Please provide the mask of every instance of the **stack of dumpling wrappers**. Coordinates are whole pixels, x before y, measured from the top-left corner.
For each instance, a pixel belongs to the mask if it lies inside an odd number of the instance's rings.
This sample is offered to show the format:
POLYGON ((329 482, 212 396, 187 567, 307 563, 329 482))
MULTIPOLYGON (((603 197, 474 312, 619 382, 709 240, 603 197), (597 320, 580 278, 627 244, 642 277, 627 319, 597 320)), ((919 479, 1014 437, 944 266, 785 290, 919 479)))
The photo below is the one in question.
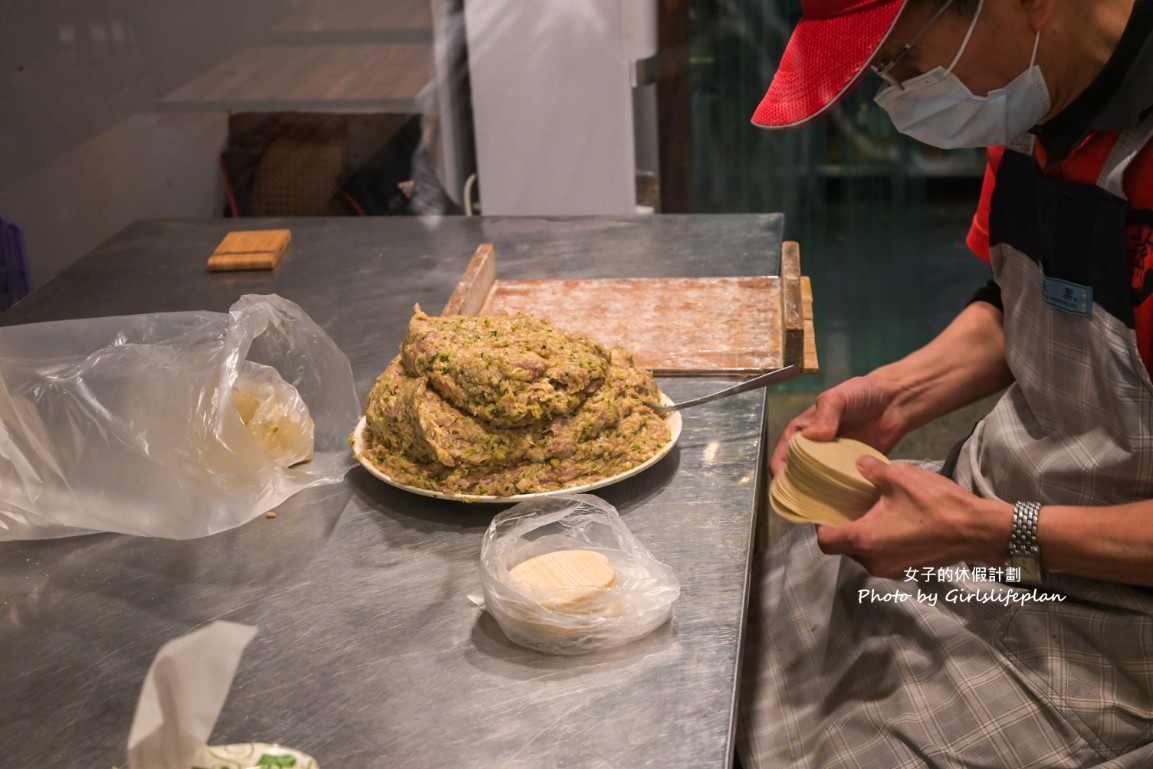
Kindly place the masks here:
POLYGON ((600 552, 583 549, 569 549, 550 552, 530 558, 509 570, 509 575, 540 600, 541 604, 550 610, 574 613, 589 611, 604 590, 610 588, 616 581, 615 571, 610 560, 600 552))
POLYGON ((790 522, 836 525, 847 523, 864 515, 878 499, 880 493, 857 469, 856 460, 866 454, 888 464, 888 459, 877 450, 861 442, 845 438, 822 442, 807 439, 798 432, 790 440, 786 469, 773 479, 770 489, 770 500, 773 511, 790 522))

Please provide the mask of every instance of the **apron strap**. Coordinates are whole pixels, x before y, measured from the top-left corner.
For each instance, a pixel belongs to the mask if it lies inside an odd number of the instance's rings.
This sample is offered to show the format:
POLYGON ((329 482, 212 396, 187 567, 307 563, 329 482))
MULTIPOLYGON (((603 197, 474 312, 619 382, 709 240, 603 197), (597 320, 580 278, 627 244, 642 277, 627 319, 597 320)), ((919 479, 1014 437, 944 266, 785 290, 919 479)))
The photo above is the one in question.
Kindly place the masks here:
MULTIPOLYGON (((1126 130, 1120 134, 1097 179, 1097 186, 1124 200, 1128 198, 1123 190, 1124 175, 1129 165, 1137 155, 1153 138, 1153 110, 1136 126, 1126 130)), ((1013 140, 1006 148, 1032 157, 1035 146, 1035 135, 1025 132, 1013 140)))
POLYGON ((1035 144, 1035 137, 1032 133, 1024 132, 1007 145, 1006 149, 1018 152, 1031 158, 1033 156, 1035 144))
POLYGON ((1037 142, 1037 137, 1025 131, 1012 141, 1005 145, 1005 149, 1024 154, 1029 157, 1033 157, 1033 147, 1037 142))
POLYGON ((1124 200, 1128 198, 1123 190, 1124 174, 1131 162, 1153 137, 1153 111, 1136 126, 1121 133, 1102 169, 1097 181, 1097 186, 1124 200))

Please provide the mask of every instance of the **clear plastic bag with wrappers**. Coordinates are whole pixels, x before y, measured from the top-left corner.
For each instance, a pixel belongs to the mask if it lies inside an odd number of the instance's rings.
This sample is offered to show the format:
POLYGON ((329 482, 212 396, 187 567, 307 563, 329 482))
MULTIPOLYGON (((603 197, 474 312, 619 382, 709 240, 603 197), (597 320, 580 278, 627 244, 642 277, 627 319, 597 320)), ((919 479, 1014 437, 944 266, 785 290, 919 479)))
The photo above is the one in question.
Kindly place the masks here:
POLYGON ((339 481, 354 464, 346 440, 360 413, 349 361, 329 336, 297 305, 276 295, 245 295, 227 313, 194 311, 58 321, 0 328, 0 540, 45 538, 97 532, 113 532, 176 539, 201 537, 241 525, 307 487, 339 481))
POLYGON ((497 515, 483 537, 480 568, 485 608, 496 620, 508 638, 519 645, 553 654, 576 655, 619 646, 643 637, 668 621, 680 592, 680 583, 670 567, 657 560, 630 532, 613 506, 594 495, 574 494, 523 502, 497 515), (617 578, 612 586, 591 590, 579 611, 556 610, 509 574, 511 568, 530 558, 554 551, 570 549, 593 550, 609 558, 617 578))

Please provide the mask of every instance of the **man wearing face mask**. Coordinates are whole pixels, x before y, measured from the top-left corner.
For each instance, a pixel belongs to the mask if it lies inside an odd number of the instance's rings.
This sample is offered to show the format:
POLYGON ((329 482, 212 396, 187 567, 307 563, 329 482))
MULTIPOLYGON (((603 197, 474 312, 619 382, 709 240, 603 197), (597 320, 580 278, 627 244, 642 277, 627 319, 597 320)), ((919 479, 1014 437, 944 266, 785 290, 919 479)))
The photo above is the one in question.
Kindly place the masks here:
POLYGON ((770 463, 774 475, 784 469, 789 439, 797 430, 815 441, 850 436, 888 452, 904 434, 960 406, 1005 389, 995 407, 937 472, 905 463, 858 462, 882 496, 863 518, 842 526, 799 527, 769 549, 755 591, 743 680, 739 750, 746 768, 1024 767, 1126 769, 1153 765, 1153 299, 1153 0, 801 0, 804 12, 753 123, 766 128, 791 128, 819 119, 873 71, 882 79, 876 98, 899 130, 937 148, 988 147, 988 169, 967 243, 993 270, 993 279, 934 341, 905 358, 829 389, 785 428, 770 463))

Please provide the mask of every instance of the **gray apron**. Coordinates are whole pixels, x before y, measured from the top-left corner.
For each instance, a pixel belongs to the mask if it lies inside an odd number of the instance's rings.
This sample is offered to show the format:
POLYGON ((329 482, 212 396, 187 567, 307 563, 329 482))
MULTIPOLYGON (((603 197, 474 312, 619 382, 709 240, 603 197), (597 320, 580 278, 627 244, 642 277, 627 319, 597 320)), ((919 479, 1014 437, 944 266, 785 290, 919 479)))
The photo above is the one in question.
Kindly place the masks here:
POLYGON ((984 497, 1067 505, 1108 505, 1153 498, 1153 383, 1139 354, 1133 324, 1131 279, 1125 244, 1126 201, 1119 185, 1126 167, 1153 131, 1153 119, 1120 137, 1095 187, 1044 178, 1034 168, 1031 136, 1005 151, 991 208, 990 231, 992 267, 1003 296, 1006 354, 1015 382, 963 447, 952 476, 963 486, 984 497))
MULTIPOLYGON (((747 769, 908 769, 927 767, 1011 769, 1146 769, 1153 766, 1153 596, 1127 586, 1051 574, 1041 589, 972 579, 970 574, 907 581, 874 579, 851 559, 825 556, 817 548, 812 527, 802 527, 783 538, 762 558, 752 600, 743 676, 737 748, 747 769)), ((1095 188, 1042 177, 1032 157, 1032 136, 1006 151, 998 172, 990 220, 992 265, 1004 299, 1006 356, 1016 381, 962 448, 952 477, 978 495, 1051 504, 1103 505, 1153 498, 1153 385, 1136 347, 1124 226, 1127 207, 1120 184, 1125 168, 1153 133, 1153 119, 1122 135, 1095 188)))

